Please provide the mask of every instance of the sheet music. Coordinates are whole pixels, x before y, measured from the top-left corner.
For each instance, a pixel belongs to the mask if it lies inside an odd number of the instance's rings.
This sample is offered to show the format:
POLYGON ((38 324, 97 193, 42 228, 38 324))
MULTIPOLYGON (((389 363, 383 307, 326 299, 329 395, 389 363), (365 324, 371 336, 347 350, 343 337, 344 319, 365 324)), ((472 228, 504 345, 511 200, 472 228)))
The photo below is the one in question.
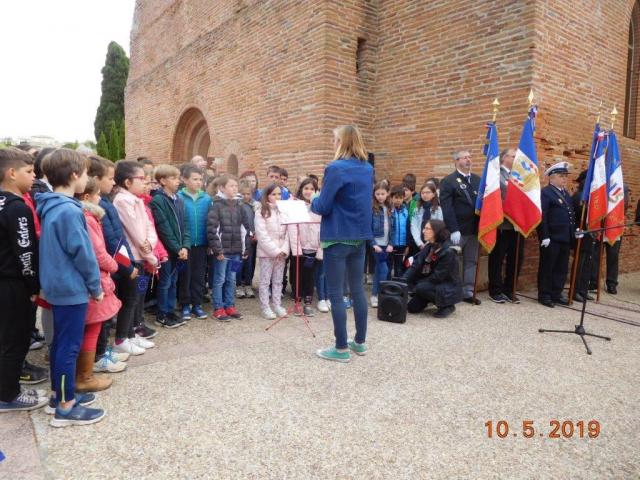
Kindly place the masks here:
POLYGON ((311 223, 312 221, 306 203, 301 200, 277 200, 277 205, 281 218, 281 223, 284 224, 311 223))

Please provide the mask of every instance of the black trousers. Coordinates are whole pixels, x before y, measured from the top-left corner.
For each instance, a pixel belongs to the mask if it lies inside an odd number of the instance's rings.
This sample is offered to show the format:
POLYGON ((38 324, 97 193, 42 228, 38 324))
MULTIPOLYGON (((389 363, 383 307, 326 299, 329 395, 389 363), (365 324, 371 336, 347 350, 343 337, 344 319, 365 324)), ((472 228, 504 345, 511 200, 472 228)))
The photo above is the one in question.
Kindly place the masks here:
POLYGON ((435 291, 435 287, 431 284, 424 282, 422 283, 418 283, 415 290, 415 294, 408 303, 407 310, 410 313, 418 313, 422 311, 431 303, 435 303, 436 292, 435 291))
POLYGON ((598 269, 593 260, 595 245, 594 241, 588 234, 581 240, 580 253, 577 266, 575 288, 575 292, 583 296, 587 295, 590 279, 593 271, 598 269))
POLYGON ((122 304, 117 316, 116 329, 116 338, 121 339, 129 338, 130 332, 134 325, 134 320, 139 303, 144 301, 144 295, 138 293, 136 279, 133 280, 128 277, 118 277, 116 281, 117 294, 122 304))
POLYGON ((568 273, 570 247, 570 243, 560 243, 552 240, 548 247, 540 247, 540 257, 538 275, 538 299, 556 301, 560 299, 568 273))
POLYGON ((496 244, 489 256, 488 261, 489 287, 489 294, 492 296, 502 294, 510 295, 514 294, 513 290, 514 280, 519 273, 523 262, 524 242, 524 238, 520 237, 520 243, 518 255, 518 265, 516 270, 516 248, 518 243, 517 239, 520 234, 513 229, 499 230, 498 228, 496 244))
POLYGON ((96 349, 95 361, 97 361, 105 354, 108 344, 111 329, 114 323, 113 319, 111 319, 106 321, 101 324, 101 329, 97 340, 96 349))
POLYGON ((393 248, 393 252, 390 254, 392 257, 391 267, 390 268, 391 278, 403 276, 405 272, 404 261, 404 252, 407 246, 398 246, 393 248))
MULTIPOLYGON (((606 287, 617 287, 618 283, 619 261, 619 255, 621 244, 621 238, 612 246, 607 242, 605 242, 604 249, 606 253, 606 287)), ((591 284, 596 284, 597 282, 598 268, 600 256, 600 242, 596 242, 594 247, 593 264, 591 274, 591 284)))
POLYGON ((180 272, 178 280, 179 287, 178 296, 178 300, 181 305, 200 305, 203 303, 205 288, 205 280, 207 261, 206 246, 196 246, 190 248, 188 260, 186 267, 180 272))
MULTIPOLYGON (((300 277, 299 282, 300 292, 300 296, 303 300, 308 297, 312 297, 314 289, 315 272, 317 261, 315 260, 316 252, 305 254, 299 257, 299 263, 300 277), (306 265, 308 261, 311 265, 306 265), (310 258, 313 260, 306 260, 310 258)), ((298 294, 296 286, 297 273, 296 266, 298 258, 297 256, 291 256, 289 264, 290 270, 290 275, 292 290, 292 295, 294 299, 297 298, 298 294)))
POLYGON ((29 349, 32 329, 31 318, 32 305, 25 283, 18 279, 0 279, 0 342, 0 401, 9 402, 15 399, 20 392, 20 386, 19 381, 24 361, 29 349))

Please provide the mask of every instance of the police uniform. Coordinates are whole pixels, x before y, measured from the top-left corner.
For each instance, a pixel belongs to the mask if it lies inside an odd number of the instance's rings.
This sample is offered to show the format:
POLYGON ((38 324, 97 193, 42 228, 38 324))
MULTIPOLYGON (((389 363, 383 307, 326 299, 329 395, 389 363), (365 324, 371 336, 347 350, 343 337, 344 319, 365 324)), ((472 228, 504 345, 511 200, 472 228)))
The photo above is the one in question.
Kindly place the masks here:
MULTIPOLYGON (((538 236, 541 241, 538 277, 538 301, 544 305, 551 307, 556 303, 567 304, 567 298, 562 293, 567 278, 570 252, 575 234, 575 216, 571 197, 567 191, 548 184, 541 192, 541 201, 542 219, 538 229, 538 236)), ((568 162, 561 162, 551 167, 544 173, 548 176, 559 173, 568 173, 568 162)))

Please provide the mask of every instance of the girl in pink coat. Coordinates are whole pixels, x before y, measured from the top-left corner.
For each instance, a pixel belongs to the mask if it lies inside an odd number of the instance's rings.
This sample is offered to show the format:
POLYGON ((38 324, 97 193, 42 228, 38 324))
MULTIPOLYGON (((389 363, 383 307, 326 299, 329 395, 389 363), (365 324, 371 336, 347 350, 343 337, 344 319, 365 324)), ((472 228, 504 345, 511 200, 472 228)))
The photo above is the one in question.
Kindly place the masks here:
POLYGON ((84 213, 88 232, 100 270, 100 276, 101 286, 105 297, 99 302, 94 299, 90 299, 86 318, 84 336, 77 362, 76 375, 76 391, 84 392, 105 390, 111 386, 112 380, 107 374, 94 374, 93 369, 97 342, 102 323, 116 316, 121 306, 121 301, 115 296, 115 285, 110 275, 118 270, 117 262, 107 253, 101 225, 101 220, 106 212, 98 205, 100 201, 100 192, 99 183, 93 178, 89 178, 84 193, 80 195, 84 208, 84 213))
POLYGON ((281 305, 281 296, 284 270, 286 259, 289 253, 289 238, 287 226, 282 224, 276 202, 281 199, 281 188, 273 183, 263 189, 260 208, 255 212, 255 232, 257 240, 257 255, 260 263, 259 296, 263 317, 270 319, 285 316, 287 312, 281 305), (269 303, 269 288, 271 284, 271 301, 273 305, 273 310, 269 303))

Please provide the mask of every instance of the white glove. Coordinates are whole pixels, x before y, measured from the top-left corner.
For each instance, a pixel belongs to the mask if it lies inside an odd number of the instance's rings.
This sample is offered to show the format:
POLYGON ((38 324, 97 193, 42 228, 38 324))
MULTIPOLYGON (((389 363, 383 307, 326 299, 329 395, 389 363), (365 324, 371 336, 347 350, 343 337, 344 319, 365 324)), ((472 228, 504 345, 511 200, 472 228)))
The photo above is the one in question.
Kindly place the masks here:
POLYGON ((584 237, 584 233, 578 228, 576 229, 575 238, 578 239, 582 239, 584 237))
POLYGON ((461 239, 461 235, 459 231, 456 231, 452 233, 450 237, 452 244, 457 245, 459 244, 461 239))
POLYGON ((550 245, 550 239, 548 238, 544 239, 543 239, 541 243, 541 246, 546 248, 547 247, 550 245))

